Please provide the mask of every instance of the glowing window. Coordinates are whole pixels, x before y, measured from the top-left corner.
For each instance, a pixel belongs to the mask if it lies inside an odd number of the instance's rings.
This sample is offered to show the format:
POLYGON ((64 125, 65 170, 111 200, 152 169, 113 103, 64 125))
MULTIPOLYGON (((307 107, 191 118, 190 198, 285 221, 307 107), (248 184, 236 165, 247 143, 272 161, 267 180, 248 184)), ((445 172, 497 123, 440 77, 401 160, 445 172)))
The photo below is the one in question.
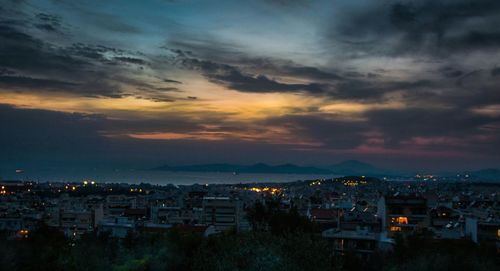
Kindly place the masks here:
POLYGON ((391 232, 400 232, 401 231, 401 227, 393 226, 391 226, 390 229, 391 232))
POLYGON ((408 218, 406 217, 398 217, 396 221, 398 222, 396 223, 403 224, 408 224, 408 218))
POLYGON ((497 231, 497 235, 500 239, 500 229, 498 229, 497 231))

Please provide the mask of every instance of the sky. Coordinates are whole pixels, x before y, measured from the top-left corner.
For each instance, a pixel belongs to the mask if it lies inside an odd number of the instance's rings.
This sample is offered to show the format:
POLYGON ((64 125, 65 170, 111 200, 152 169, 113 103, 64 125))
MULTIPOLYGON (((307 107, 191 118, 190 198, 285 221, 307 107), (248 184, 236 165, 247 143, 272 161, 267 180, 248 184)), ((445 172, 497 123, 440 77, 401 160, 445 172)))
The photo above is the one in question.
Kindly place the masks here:
POLYGON ((5 167, 33 166, 59 168, 70 166, 137 167, 207 163, 231 163, 250 164, 258 162, 324 166, 348 159, 356 159, 387 168, 406 170, 449 170, 500 167, 500 6, 500 0, 434 0, 408 1, 334 0, 324 1, 300 0, 210 1, 152 0, 148 1, 0 0, 0 163, 5 167))

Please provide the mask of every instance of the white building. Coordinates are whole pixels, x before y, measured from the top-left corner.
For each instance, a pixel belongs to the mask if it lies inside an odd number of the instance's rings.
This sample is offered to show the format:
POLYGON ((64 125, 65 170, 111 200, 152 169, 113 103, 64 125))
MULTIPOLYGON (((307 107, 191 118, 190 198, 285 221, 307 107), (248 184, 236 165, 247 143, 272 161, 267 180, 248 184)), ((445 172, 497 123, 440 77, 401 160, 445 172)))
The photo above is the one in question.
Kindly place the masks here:
POLYGON ((203 223, 209 225, 213 225, 217 231, 221 231, 228 230, 232 228, 239 229, 240 223, 240 205, 238 200, 232 199, 228 197, 203 197, 203 223))

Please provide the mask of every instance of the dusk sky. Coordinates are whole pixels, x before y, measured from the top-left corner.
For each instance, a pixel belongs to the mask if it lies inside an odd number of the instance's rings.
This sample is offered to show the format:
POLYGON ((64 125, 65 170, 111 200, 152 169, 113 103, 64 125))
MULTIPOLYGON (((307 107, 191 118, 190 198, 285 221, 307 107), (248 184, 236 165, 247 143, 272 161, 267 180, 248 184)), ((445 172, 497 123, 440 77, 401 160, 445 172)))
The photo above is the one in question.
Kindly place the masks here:
POLYGON ((0 0, 0 162, 8 167, 38 166, 42 167, 87 166, 91 165, 152 167, 164 164, 176 165, 220 162, 248 164, 263 162, 272 164, 327 165, 348 159, 356 159, 387 168, 414 170, 449 170, 500 167, 500 0, 429 0, 415 1, 364 0, 294 1, 276 0, 235 1, 182 1, 60 0, 44 1, 0 0))

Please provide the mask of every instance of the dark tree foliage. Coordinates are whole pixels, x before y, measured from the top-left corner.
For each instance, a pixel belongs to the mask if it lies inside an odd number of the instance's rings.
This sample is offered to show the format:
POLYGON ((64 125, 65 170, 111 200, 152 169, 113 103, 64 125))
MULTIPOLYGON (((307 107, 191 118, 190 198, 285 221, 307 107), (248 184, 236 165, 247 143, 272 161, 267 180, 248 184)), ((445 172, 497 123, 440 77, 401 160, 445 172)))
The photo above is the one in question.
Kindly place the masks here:
POLYGON ((500 262, 500 258, 493 245, 479 245, 467 240, 438 240, 430 238, 428 233, 425 232, 405 238, 400 236, 396 238, 396 245, 393 252, 387 260, 383 270, 405 270, 409 271, 424 270, 436 271, 445 270, 476 270, 480 271, 493 270, 499 270, 500 262))
POLYGON ((296 207, 293 207, 289 210, 279 210, 279 201, 271 200, 264 204, 259 201, 257 201, 254 206, 247 209, 247 217, 254 231, 269 231, 274 234, 279 235, 283 235, 289 233, 301 232, 306 233, 313 233, 316 229, 315 225, 309 220, 307 218, 300 215, 296 207))
POLYGON ((277 207, 256 206, 253 215, 258 223, 268 225, 267 230, 263 228, 254 231, 244 232, 231 231, 206 237, 201 234, 187 231, 174 227, 168 234, 131 233, 121 240, 104 233, 98 235, 93 233, 86 234, 77 240, 68 239, 59 231, 42 226, 37 232, 30 233, 28 238, 17 240, 8 239, 7 235, 0 233, 0 270, 77 270, 115 271, 124 270, 194 270, 239 270, 243 271, 264 270, 287 270, 298 271, 329 270, 366 271, 377 270, 387 271, 400 270, 412 271, 423 270, 439 271, 450 270, 498 270, 500 260, 495 247, 477 245, 466 241, 434 240, 426 232, 405 238, 399 237, 393 252, 382 254, 377 253, 368 258, 361 258, 355 254, 335 255, 332 244, 318 234, 311 223, 304 221, 293 208, 288 212, 279 212, 277 207))
POLYGON ((213 236, 207 238, 197 252, 197 257, 194 259, 193 270, 309 270, 339 270, 334 268, 333 259, 331 252, 328 248, 328 244, 325 240, 316 238, 313 235, 301 233, 289 233, 285 235, 275 235, 268 232, 247 232, 249 233, 229 234, 225 234, 213 236))

